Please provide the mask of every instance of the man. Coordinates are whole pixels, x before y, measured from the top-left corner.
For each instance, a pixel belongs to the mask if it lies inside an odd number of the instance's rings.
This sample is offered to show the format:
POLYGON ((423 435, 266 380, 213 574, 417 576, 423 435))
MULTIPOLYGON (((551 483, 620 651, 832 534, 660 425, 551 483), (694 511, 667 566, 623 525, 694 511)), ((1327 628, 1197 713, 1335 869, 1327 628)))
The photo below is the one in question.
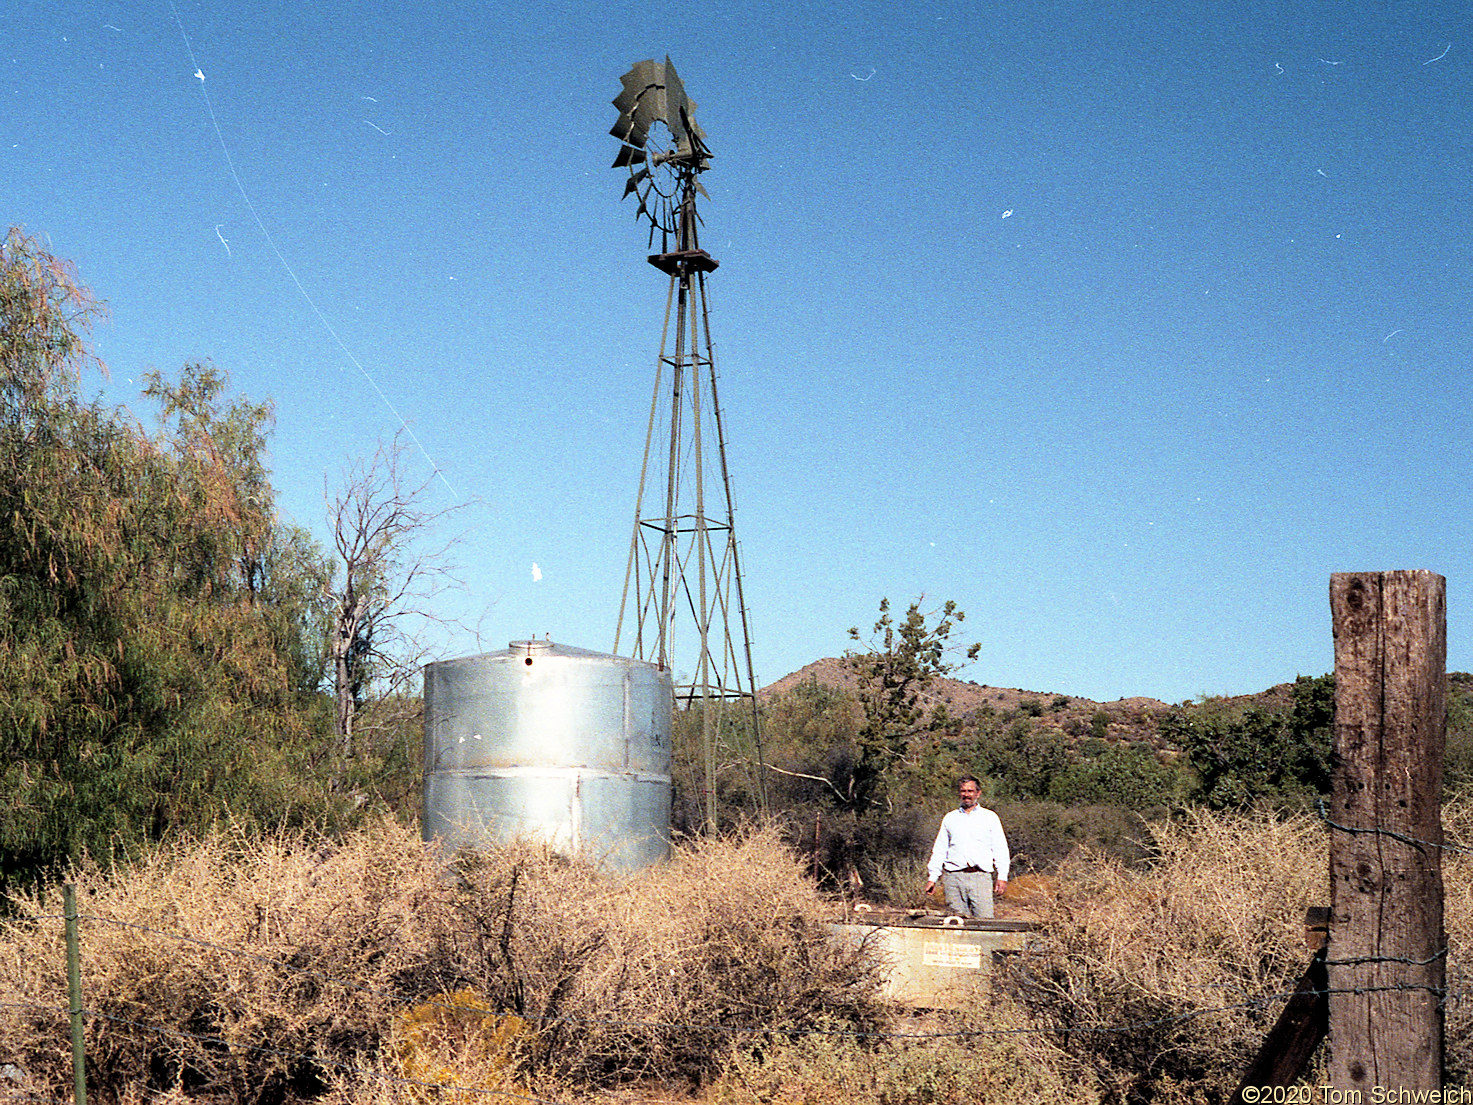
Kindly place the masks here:
POLYGON ((946 902, 952 913, 980 918, 993 918, 994 876, 996 893, 1000 896, 1005 892, 1010 864, 1010 854, 1000 820, 994 812, 979 805, 981 789, 979 780, 970 775, 962 778, 958 786, 960 807, 945 814, 928 865, 928 880, 924 893, 929 895, 943 875, 946 902))

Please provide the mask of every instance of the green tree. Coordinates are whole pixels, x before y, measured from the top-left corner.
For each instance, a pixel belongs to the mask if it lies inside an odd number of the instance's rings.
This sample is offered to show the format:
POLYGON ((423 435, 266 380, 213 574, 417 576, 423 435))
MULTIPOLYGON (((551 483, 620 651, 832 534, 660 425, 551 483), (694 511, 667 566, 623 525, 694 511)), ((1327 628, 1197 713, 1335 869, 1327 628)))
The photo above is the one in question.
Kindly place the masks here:
POLYGON ((1160 737, 1183 748, 1199 778, 1200 799, 1214 808, 1238 808, 1259 799, 1296 801, 1329 792, 1334 703, 1334 675, 1315 677, 1299 676, 1294 683, 1292 703, 1287 711, 1252 707, 1238 711, 1217 700, 1176 708, 1159 723, 1160 737))
POLYGON ((890 611, 888 599, 881 599, 880 615, 867 641, 856 627, 849 630, 850 638, 864 647, 845 653, 845 664, 856 677, 862 718, 855 742, 856 754, 845 791, 848 808, 863 812, 886 801, 890 773, 906 755, 913 738, 929 728, 944 728, 951 722, 942 704, 928 702, 928 693, 936 680, 962 665, 951 658, 961 651, 967 660, 975 659, 981 645, 962 648, 949 643, 952 632, 965 616, 950 599, 931 611, 922 610, 923 597, 911 603, 902 622, 897 624, 890 611))
POLYGON ((85 848, 97 854, 228 812, 265 821, 302 807, 302 769, 285 758, 311 744, 303 707, 310 698, 313 611, 307 595, 313 552, 276 525, 272 492, 262 458, 270 408, 241 400, 222 406, 224 376, 208 366, 188 365, 175 382, 151 375, 145 394, 160 407, 161 431, 153 438, 126 412, 83 401, 78 390, 83 371, 97 365, 82 336, 100 309, 67 265, 16 229, 0 245, 0 887, 50 871, 85 848))
POLYGON ((833 780, 847 775, 853 756, 859 721, 858 705, 854 693, 810 678, 763 702, 762 722, 768 771, 777 777, 771 785, 776 799, 783 805, 844 798, 833 780))
POLYGON ((1016 798, 1048 798, 1056 778, 1068 770, 1071 764, 1067 740, 1062 732, 1055 727, 1037 725, 1027 716, 1014 719, 1003 729, 995 723, 979 726, 973 757, 974 769, 991 783, 998 794, 1016 798))
POLYGON ((1446 739, 1444 761, 1444 788, 1465 791, 1473 784, 1473 675, 1465 672, 1448 672, 1446 739))
POLYGON ((1134 810, 1141 810, 1167 804, 1180 797, 1182 779, 1178 771, 1169 765, 1161 763, 1149 744, 1118 742, 1109 745, 1096 755, 1088 755, 1052 777, 1047 797, 1062 803, 1108 805, 1134 810))

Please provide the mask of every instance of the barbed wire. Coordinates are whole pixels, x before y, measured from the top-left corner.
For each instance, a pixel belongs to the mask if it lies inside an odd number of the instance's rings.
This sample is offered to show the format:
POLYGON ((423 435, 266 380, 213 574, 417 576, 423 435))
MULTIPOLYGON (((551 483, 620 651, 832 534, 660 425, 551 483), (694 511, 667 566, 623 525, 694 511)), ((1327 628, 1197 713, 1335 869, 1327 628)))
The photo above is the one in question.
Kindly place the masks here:
MULTIPOLYGON (((727 1034, 762 1033, 785 1036, 824 1036, 880 1039, 935 1039, 1048 1032, 1055 1029, 966 1029, 942 1032, 900 1033, 854 1028, 787 1028, 771 1025, 744 1025, 526 1014, 424 998, 416 1001, 417 1005, 455 1013, 497 1017, 512 1015, 537 1025, 695 1031, 727 1034)), ((1364 994, 1385 991, 1424 990, 1438 994, 1444 1000, 1460 1000, 1473 990, 1440 988, 1418 982, 1333 989, 1288 991, 1248 998, 1241 1002, 1203 1008, 1158 1018, 1115 1026, 1071 1027, 1070 1032, 1125 1033, 1159 1027, 1215 1013, 1255 1009, 1299 995, 1364 994)), ((398 1003, 415 1000, 404 995, 267 956, 196 937, 105 916, 79 913, 76 919, 128 928, 210 949, 304 975, 348 990, 366 993, 398 1003)), ((1446 945, 1425 959, 1391 956, 1369 956, 1343 960, 1326 960, 1326 966, 1350 966, 1384 962, 1424 967, 1449 954, 1446 945)), ((65 919, 63 914, 36 914, 25 917, 30 920, 65 919)), ((69 1012, 66 1007, 35 1006, 46 1011, 69 1012)))
POLYGON ((1371 835, 1384 836, 1421 849, 1432 848, 1464 855, 1473 855, 1473 847, 1457 844, 1430 841, 1418 838, 1379 826, 1349 826, 1331 819, 1322 796, 1315 799, 1320 820, 1332 829, 1355 835, 1371 835))
MULTIPOLYGON (((1006 1028, 975 1028, 926 1032, 884 1032, 856 1029, 785 1028, 769 1026, 668 1025, 694 1030, 718 1029, 732 1034, 749 1033, 787 1037, 836 1036, 891 1041, 935 1041, 1030 1035, 1071 1036, 1123 1034, 1172 1027, 1215 1014, 1264 1009, 1273 1004, 1296 996, 1346 994, 1362 995, 1375 992, 1432 989, 1411 984, 1302 990, 1268 994, 1239 1003, 1195 1009, 1165 1016, 1112 1025, 1052 1025, 1006 1028)), ((258 1054, 393 1084, 507 1099, 532 1105, 566 1105, 558 1100, 516 1091, 425 1080, 391 1074, 320 1054, 230 1040, 224 1037, 169 1028, 93 1009, 82 1009, 82 1015, 150 1033, 163 1038, 185 1040, 258 1054)), ((65 1007, 48 1006, 37 1003, 0 1003, 0 1007, 31 1009, 65 1015, 71 1012, 65 1007)), ((476 1007, 450 1006, 457 1012, 465 1014, 497 1014, 476 1007)), ((11 1100, 58 1100, 38 1095, 12 1093, 11 1100)), ((554 1018, 565 1023, 580 1023, 574 1018, 554 1018)), ((649 1022, 624 1022, 633 1025, 649 1026, 649 1022)))
MULTIPOLYGON (((1277 1002, 1305 996, 1362 995, 1380 992, 1428 991, 1446 997, 1446 989, 1415 983, 1399 983, 1367 986, 1314 988, 1274 992, 1233 1003, 1206 1007, 1113 1025, 1034 1026, 1007 1028, 973 1028, 920 1032, 898 1032, 856 1028, 787 1027, 778 1025, 733 1025, 557 1016, 530 1016, 476 1006, 424 1000, 417 1005, 443 1009, 457 1014, 498 1017, 513 1016, 531 1023, 593 1027, 674 1029, 697 1032, 714 1032, 733 1036, 747 1034, 789 1037, 833 1037, 881 1040, 933 1040, 1044 1034, 1124 1034, 1174 1025, 1215 1014, 1263 1009, 1277 1002)), ((276 1054, 277 1049, 234 1043, 218 1036, 208 1036, 152 1026, 96 1010, 84 1008, 81 1014, 145 1028, 150 1031, 236 1047, 251 1047, 255 1050, 276 1054)), ((24 1008, 65 1015, 71 1013, 67 1007, 25 1003, 0 1003, 0 1008, 24 1008)), ((314 1059, 309 1055, 278 1052, 293 1058, 314 1059)), ((1452 996, 1460 998, 1469 991, 1462 989, 1452 996)))
POLYGON ((1353 966, 1377 963, 1397 963, 1414 966, 1427 966, 1449 955, 1449 948, 1445 946, 1425 958, 1418 959, 1402 956, 1363 956, 1344 959, 1325 959, 1325 966, 1353 966))
MULTIPOLYGON (((1113 1025, 1034 1026, 1007 1028, 973 1028, 920 1032, 892 1032, 854 1028, 783 1027, 775 1025, 729 1025, 566 1018, 540 1018, 544 1023, 623 1027, 674 1028, 692 1031, 715 1031, 731 1035, 758 1034, 788 1037, 842 1037, 883 1040, 934 1040, 1043 1034, 1121 1034, 1178 1024, 1214 1014, 1264 1008, 1276 1002, 1306 994, 1358 993, 1419 988, 1408 984, 1347 989, 1277 992, 1230 1004, 1200 1008, 1154 1018, 1113 1025)), ((225 1038, 160 1027, 86 1007, 80 1011, 83 1015, 141 1028, 162 1035, 226 1045, 283 1057, 313 1061, 321 1057, 276 1049, 265 1045, 252 1045, 233 1042, 225 1038)), ((443 1005, 439 1007, 461 1014, 501 1016, 508 1015, 477 1006, 443 1005)), ((25 1008, 68 1015, 69 1008, 27 1003, 0 1003, 0 1007, 25 1008)), ((539 1018, 519 1017, 528 1022, 539 1018)))
MULTIPOLYGON (((1370 992, 1424 989, 1413 984, 1275 993, 1232 1005, 1203 1008, 1123 1025, 1060 1025, 1038 1028, 986 1029, 964 1029, 947 1032, 908 1033, 757 1028, 743 1029, 780 1035, 850 1035, 893 1040, 965 1039, 986 1036, 1013 1036, 1025 1034, 1076 1035, 1129 1032, 1176 1025, 1211 1014, 1259 1008, 1298 995, 1362 994, 1370 992)), ((565 1105, 555 1099, 510 1090, 437 1082, 396 1075, 317 1054, 228 1040, 223 1037, 168 1028, 96 1010, 81 1010, 82 1014, 167 1038, 222 1045, 228 1050, 235 1049, 303 1063, 349 1075, 357 1075, 392 1084, 502 1098, 531 1105, 565 1105)), ((29 1003, 1 1003, 5 1008, 25 1007, 66 1014, 68 1009, 29 1003)), ((11 1100, 49 1101, 58 1099, 14 1091, 8 1095, 11 1100)), ((455 1007, 461 1012, 481 1012, 473 1008, 455 1007)))
POLYGON ((31 1002, 0 1002, 0 1009, 25 1009, 43 1012, 52 1012, 66 1014, 70 1012, 68 1006, 54 1006, 31 1002))
MULTIPOLYGON (((719 1033, 732 1037, 749 1034, 790 1038, 839 1037, 894 1042, 952 1040, 1028 1035, 1119 1035, 1173 1027, 1214 1015, 1261 1010, 1295 997, 1421 991, 1437 995, 1440 1005, 1463 1000, 1470 988, 1408 983, 1302 989, 1258 995, 1238 1002, 1199 1008, 1116 1024, 1045 1024, 1006 1028, 968 1028, 916 1032, 834 1027, 698 1023, 613 1018, 526 1015, 428 998, 420 1000, 306 966, 187 934, 172 932, 151 925, 94 914, 77 913, 75 920, 125 928, 231 955, 349 990, 462 1015, 497 1017, 512 1015, 532 1024, 719 1033)), ((427 1081, 390 1074, 329 1057, 160 1026, 94 1009, 82 1009, 81 1015, 169 1038, 223 1046, 395 1084, 500 1097, 533 1105, 561 1105, 553 1100, 513 1091, 427 1081)), ((1425 841, 1382 828, 1346 826, 1332 820, 1320 799, 1319 816, 1331 830, 1387 836, 1411 844, 1473 855, 1473 849, 1454 844, 1425 841)), ((1325 961, 1326 966, 1349 967, 1383 962, 1426 967, 1451 954, 1445 945, 1421 960, 1403 956, 1365 956, 1325 961)), ((0 1008, 70 1016, 70 1008, 33 1002, 4 1002, 0 1008)), ((68 920, 66 913, 39 913, 7 917, 0 925, 68 920)), ((11 1092, 8 1099, 43 1101, 55 1099, 11 1092)))
POLYGON ((133 922, 97 915, 77 913, 77 919, 137 930, 236 956, 302 974, 349 989, 356 989, 402 1001, 402 995, 376 989, 355 981, 342 979, 314 969, 301 966, 282 960, 196 937, 164 930, 138 922, 133 922))

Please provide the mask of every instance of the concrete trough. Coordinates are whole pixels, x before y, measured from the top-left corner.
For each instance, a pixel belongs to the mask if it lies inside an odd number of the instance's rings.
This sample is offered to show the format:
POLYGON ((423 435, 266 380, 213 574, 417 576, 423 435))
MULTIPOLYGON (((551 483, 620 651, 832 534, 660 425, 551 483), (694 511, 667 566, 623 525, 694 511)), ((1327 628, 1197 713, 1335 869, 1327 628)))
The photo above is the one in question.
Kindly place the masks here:
POLYGON ((851 919, 830 926, 832 932, 842 941, 865 944, 878 953, 887 968, 883 996, 897 1004, 918 1008, 956 1009, 965 1006, 978 987, 986 984, 996 956, 1026 951, 1034 924, 1020 920, 984 920, 873 911, 855 914, 851 919))

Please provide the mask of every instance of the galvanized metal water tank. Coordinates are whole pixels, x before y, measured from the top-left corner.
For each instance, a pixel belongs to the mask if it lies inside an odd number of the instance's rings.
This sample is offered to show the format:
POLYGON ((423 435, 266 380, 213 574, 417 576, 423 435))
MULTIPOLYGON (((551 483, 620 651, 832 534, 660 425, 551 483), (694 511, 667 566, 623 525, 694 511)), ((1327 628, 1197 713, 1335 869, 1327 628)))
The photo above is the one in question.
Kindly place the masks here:
POLYGON ((425 764, 422 831, 426 841, 438 837, 450 846, 476 846, 524 835, 537 836, 608 869, 626 871, 664 860, 669 854, 672 684, 669 672, 648 663, 543 641, 512 641, 507 650, 428 664, 425 669, 425 764))

